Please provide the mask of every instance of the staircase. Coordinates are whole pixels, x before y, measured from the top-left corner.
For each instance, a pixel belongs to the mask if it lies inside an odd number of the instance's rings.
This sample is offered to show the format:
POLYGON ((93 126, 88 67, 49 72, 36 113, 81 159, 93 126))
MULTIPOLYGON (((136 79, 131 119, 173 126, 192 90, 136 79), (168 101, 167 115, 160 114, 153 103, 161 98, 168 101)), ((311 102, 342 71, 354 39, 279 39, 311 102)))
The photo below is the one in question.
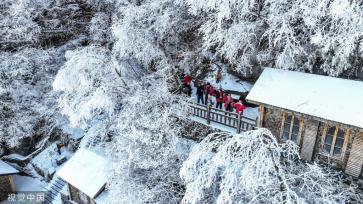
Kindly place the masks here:
POLYGON ((45 197, 43 204, 50 204, 54 203, 55 204, 57 203, 57 199, 55 199, 59 196, 60 198, 60 193, 65 186, 66 186, 66 182, 56 175, 55 176, 49 184, 45 187, 44 191, 46 192, 45 197))

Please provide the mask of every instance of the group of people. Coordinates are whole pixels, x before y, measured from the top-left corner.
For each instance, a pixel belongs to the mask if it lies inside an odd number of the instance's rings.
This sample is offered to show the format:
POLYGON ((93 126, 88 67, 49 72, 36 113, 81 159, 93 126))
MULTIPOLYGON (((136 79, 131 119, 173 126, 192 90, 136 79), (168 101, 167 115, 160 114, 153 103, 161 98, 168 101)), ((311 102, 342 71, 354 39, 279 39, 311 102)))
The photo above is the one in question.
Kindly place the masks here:
MULTIPOLYGON (((238 114, 242 114, 246 107, 243 102, 244 101, 242 96, 237 100, 233 99, 232 94, 225 92, 222 88, 216 89, 208 82, 206 84, 200 83, 197 86, 197 93, 196 91, 197 99, 197 103, 201 103, 210 107, 212 107, 216 101, 216 108, 221 109, 223 106, 226 111, 231 112, 235 111, 238 114), (215 98, 215 102, 214 102, 213 98, 215 98)), ((186 74, 182 71, 179 75, 180 79, 182 82, 182 89, 181 89, 183 93, 190 97, 192 94, 192 88, 191 86, 192 78, 190 75, 186 74)), ((221 77, 220 68, 216 75, 216 82, 218 83, 221 77)))
POLYGON ((243 103, 243 99, 241 96, 237 102, 235 99, 233 99, 232 95, 224 91, 222 88, 216 89, 208 82, 205 84, 199 84, 197 87, 197 93, 196 91, 197 99, 197 103, 201 103, 210 107, 213 107, 214 104, 213 97, 215 97, 216 104, 216 108, 222 109, 222 105, 226 111, 233 112, 234 109, 237 114, 243 114, 243 112, 246 108, 246 107, 243 103))

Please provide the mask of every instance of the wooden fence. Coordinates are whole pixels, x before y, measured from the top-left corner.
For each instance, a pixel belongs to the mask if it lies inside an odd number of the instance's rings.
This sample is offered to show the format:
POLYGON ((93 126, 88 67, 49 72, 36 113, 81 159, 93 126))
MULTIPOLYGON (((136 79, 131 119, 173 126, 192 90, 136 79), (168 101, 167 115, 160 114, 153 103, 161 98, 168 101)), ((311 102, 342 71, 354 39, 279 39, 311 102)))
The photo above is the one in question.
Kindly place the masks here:
POLYGON ((237 133, 255 129, 256 126, 257 128, 257 122, 256 120, 233 112, 229 112, 219 109, 214 108, 204 105, 194 103, 190 105, 190 113, 194 116, 205 119, 208 125, 212 122, 218 123, 231 128, 235 128, 237 133))

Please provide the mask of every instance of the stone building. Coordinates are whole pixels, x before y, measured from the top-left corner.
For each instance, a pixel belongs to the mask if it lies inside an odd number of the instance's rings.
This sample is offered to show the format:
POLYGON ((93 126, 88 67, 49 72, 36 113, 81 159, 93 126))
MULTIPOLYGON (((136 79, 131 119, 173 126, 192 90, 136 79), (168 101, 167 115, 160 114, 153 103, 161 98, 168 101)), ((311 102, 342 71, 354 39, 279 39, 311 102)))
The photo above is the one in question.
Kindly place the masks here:
POLYGON ((83 149, 79 149, 71 158, 56 174, 61 178, 67 183, 68 187, 68 192, 61 196, 64 203, 94 204, 106 203, 102 202, 106 196, 107 192, 105 190, 107 179, 107 174, 106 169, 108 166, 108 161, 104 158, 93 152, 89 150, 83 149))
POLYGON ((300 148, 300 154, 302 158, 308 161, 316 161, 326 163, 330 163, 335 167, 354 177, 362 177, 363 151, 363 82, 318 75, 268 68, 266 67, 247 97, 247 101, 259 105, 259 117, 258 126, 269 128, 276 137, 282 142, 288 140, 294 141, 300 148))
POLYGON ((9 192, 10 193, 15 193, 16 190, 15 187, 13 180, 13 175, 18 173, 20 172, 8 164, 1 160, 0 161, 0 202, 6 200, 7 200, 9 192))

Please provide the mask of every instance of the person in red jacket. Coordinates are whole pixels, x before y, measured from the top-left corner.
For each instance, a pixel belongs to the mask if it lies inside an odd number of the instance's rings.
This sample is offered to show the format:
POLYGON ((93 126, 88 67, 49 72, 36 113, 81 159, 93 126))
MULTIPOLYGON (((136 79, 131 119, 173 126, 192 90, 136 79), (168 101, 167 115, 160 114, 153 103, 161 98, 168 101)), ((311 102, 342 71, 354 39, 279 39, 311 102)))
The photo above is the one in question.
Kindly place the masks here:
POLYGON ((189 84, 192 80, 192 77, 190 75, 186 75, 184 78, 184 82, 185 84, 189 84))
POLYGON ((246 106, 243 105, 242 100, 239 100, 238 102, 233 105, 233 106, 235 109, 237 114, 239 114, 243 115, 243 110, 246 109, 246 106))
POLYGON ((232 106, 233 101, 234 101, 231 95, 232 94, 225 94, 223 98, 224 106, 225 110, 231 112, 232 112, 233 107, 232 106))
POLYGON ((223 98, 223 94, 224 94, 222 89, 220 88, 216 95, 216 102, 217 102, 216 104, 216 108, 222 109, 223 98))
POLYGON ((213 93, 214 89, 212 85, 210 85, 208 91, 209 95, 212 96, 213 96, 213 93))

